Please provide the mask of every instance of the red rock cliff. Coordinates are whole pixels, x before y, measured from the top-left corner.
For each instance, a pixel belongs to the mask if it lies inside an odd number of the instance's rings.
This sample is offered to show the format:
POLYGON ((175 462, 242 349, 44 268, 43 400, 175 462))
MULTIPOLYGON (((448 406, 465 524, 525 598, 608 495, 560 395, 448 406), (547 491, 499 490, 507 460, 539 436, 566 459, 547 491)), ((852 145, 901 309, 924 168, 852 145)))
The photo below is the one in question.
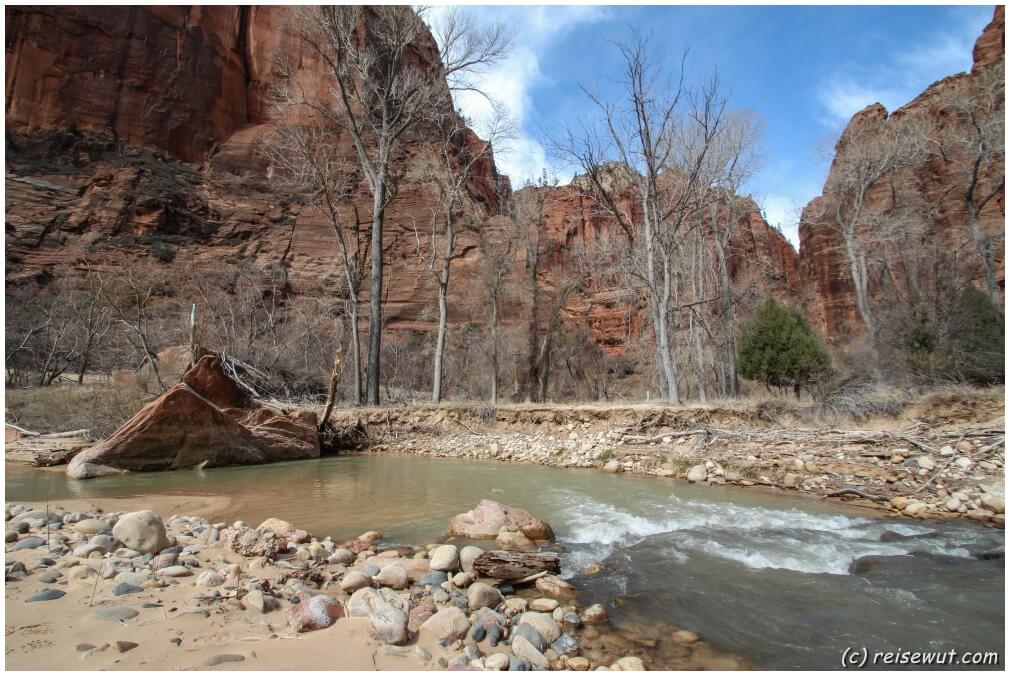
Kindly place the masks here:
MULTIPOLYGON (((800 240, 799 263, 800 285, 807 312, 831 340, 843 342, 862 333, 848 262, 840 236, 824 206, 834 197, 828 192, 812 200, 804 209, 799 228, 800 240)), ((886 204, 890 183, 914 187, 934 211, 932 223, 919 247, 924 250, 928 246, 969 251, 964 242, 970 241, 968 217, 962 194, 955 188, 964 181, 957 166, 932 153, 917 166, 902 169, 884 177, 869 191, 868 200, 871 210, 874 204, 886 204)), ((923 120, 933 136, 954 133, 959 122, 943 111, 942 100, 970 84, 973 78, 984 77, 988 69, 1001 68, 1004 61, 1004 7, 997 6, 991 21, 975 43, 973 70, 937 81, 915 99, 890 115, 882 105, 874 104, 854 115, 842 137, 842 142, 862 125, 882 122, 886 125, 903 116, 912 116, 923 120)), ((988 234, 1001 235, 1004 227, 1004 195, 1002 190, 986 206, 980 217, 982 229, 988 234)), ((968 253, 957 259, 977 285, 983 286, 983 273, 977 261, 968 253)), ((1003 175, 1002 157, 983 170, 983 176, 1003 175)), ((1003 247, 1000 243, 997 257, 999 286, 1004 286, 1003 247)), ((908 284, 906 273, 900 267, 894 271, 898 286, 908 284)), ((870 295, 879 300, 882 292, 871 280, 870 295)), ((825 186, 833 185, 833 175, 829 173, 825 186)))

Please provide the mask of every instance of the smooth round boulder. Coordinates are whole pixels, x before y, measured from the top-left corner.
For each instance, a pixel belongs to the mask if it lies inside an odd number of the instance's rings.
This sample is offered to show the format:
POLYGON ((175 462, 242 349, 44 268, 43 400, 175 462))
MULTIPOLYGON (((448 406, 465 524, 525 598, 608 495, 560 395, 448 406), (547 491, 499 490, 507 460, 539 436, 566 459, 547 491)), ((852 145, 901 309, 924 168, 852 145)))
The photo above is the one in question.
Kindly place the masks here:
POLYGON ((388 565, 381 569, 375 580, 381 586, 399 590, 407 587, 408 579, 406 569, 400 564, 388 565))
POLYGON ((460 564, 459 551, 455 545, 448 544, 437 547, 431 552, 430 565, 431 570, 450 572, 458 569, 460 564))
POLYGON ((503 600, 502 594, 494 587, 482 582, 474 582, 467 590, 467 606, 471 611, 486 607, 491 608, 496 608, 503 600))
POLYGON ((360 571, 353 570, 346 573, 340 583, 341 589, 346 593, 351 594, 363 588, 371 586, 371 577, 360 571))
POLYGON ((446 639, 453 640, 461 638, 465 636, 470 627, 470 623, 465 613, 457 607, 451 606, 439 610, 422 624, 419 629, 419 636, 422 641, 441 641, 446 639))
POLYGON ((157 553, 171 545, 162 519, 155 513, 149 509, 125 514, 116 523, 112 531, 112 535, 125 546, 143 554, 157 553))
POLYGON ((464 546, 459 553, 460 567, 463 572, 472 572, 474 569, 473 563, 484 551, 482 548, 474 546, 464 546))

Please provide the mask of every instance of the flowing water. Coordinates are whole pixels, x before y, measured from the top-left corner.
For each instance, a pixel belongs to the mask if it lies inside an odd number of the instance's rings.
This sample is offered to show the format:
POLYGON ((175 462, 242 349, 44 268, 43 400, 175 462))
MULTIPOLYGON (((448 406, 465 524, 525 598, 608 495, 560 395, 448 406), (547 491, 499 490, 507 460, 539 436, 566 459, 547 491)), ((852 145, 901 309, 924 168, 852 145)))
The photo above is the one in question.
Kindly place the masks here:
POLYGON ((1002 666, 1004 638, 1004 532, 968 523, 895 520, 802 498, 729 488, 699 487, 678 481, 504 463, 378 455, 341 457, 259 466, 130 475, 77 482, 49 472, 7 471, 6 501, 150 495, 227 495, 233 500, 214 520, 242 519, 254 523, 273 515, 318 535, 347 540, 370 528, 382 531, 389 542, 418 545, 439 539, 452 515, 472 508, 482 497, 521 507, 550 522, 556 532, 565 570, 583 592, 581 601, 607 603, 615 625, 670 624, 693 630, 712 643, 761 667, 840 669, 843 649, 947 651, 999 651, 1002 666), (591 561, 603 563, 603 571, 590 577, 581 571, 591 561))

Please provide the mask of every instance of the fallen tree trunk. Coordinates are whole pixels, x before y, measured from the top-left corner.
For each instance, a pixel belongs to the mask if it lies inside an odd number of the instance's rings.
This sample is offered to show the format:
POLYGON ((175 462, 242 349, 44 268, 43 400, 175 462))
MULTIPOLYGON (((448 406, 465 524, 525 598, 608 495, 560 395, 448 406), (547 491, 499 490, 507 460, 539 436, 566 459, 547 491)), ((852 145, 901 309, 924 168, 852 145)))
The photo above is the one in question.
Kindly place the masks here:
POLYGON ((533 553, 506 551, 493 551, 483 553, 474 560, 474 569, 482 576, 508 581, 517 581, 542 572, 557 573, 560 569, 560 559, 558 554, 553 552, 533 553))

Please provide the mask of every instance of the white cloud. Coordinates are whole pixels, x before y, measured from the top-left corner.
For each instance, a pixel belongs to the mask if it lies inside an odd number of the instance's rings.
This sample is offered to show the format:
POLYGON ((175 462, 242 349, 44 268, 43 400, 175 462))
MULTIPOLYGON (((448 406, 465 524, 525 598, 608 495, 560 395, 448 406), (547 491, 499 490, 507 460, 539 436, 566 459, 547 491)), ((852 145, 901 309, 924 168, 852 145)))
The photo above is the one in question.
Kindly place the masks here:
POLYGON ((937 79, 970 69, 972 62, 972 48, 982 29, 991 18, 992 9, 983 7, 967 15, 959 13, 947 25, 944 31, 932 36, 918 47, 893 55, 890 59, 877 62, 868 67, 835 72, 819 87, 818 96, 826 114, 821 120, 825 125, 833 128, 846 125, 853 115, 870 104, 881 102, 890 112, 909 102, 927 86, 937 79))
MULTIPOLYGON (((541 56, 552 43, 579 25, 603 20, 609 16, 606 8, 595 6, 535 6, 495 7, 486 6, 466 8, 478 23, 504 22, 513 29, 514 38, 512 51, 508 59, 476 77, 478 86, 502 104, 508 112, 517 130, 517 137, 495 148, 495 158, 499 171, 509 176, 514 186, 519 186, 528 178, 538 177, 544 168, 552 169, 545 150, 531 129, 531 91, 534 86, 550 81, 541 68, 541 56)), ((475 92, 457 92, 454 97, 457 107, 463 115, 471 120, 475 131, 479 134, 486 129, 493 105, 483 96, 475 92)), ((437 22, 448 6, 431 7, 427 18, 430 23, 437 22)))
POLYGON ((801 205, 796 199, 781 195, 769 195, 762 201, 762 212, 767 222, 771 225, 778 228, 789 241, 798 249, 799 245, 798 226, 801 205))

